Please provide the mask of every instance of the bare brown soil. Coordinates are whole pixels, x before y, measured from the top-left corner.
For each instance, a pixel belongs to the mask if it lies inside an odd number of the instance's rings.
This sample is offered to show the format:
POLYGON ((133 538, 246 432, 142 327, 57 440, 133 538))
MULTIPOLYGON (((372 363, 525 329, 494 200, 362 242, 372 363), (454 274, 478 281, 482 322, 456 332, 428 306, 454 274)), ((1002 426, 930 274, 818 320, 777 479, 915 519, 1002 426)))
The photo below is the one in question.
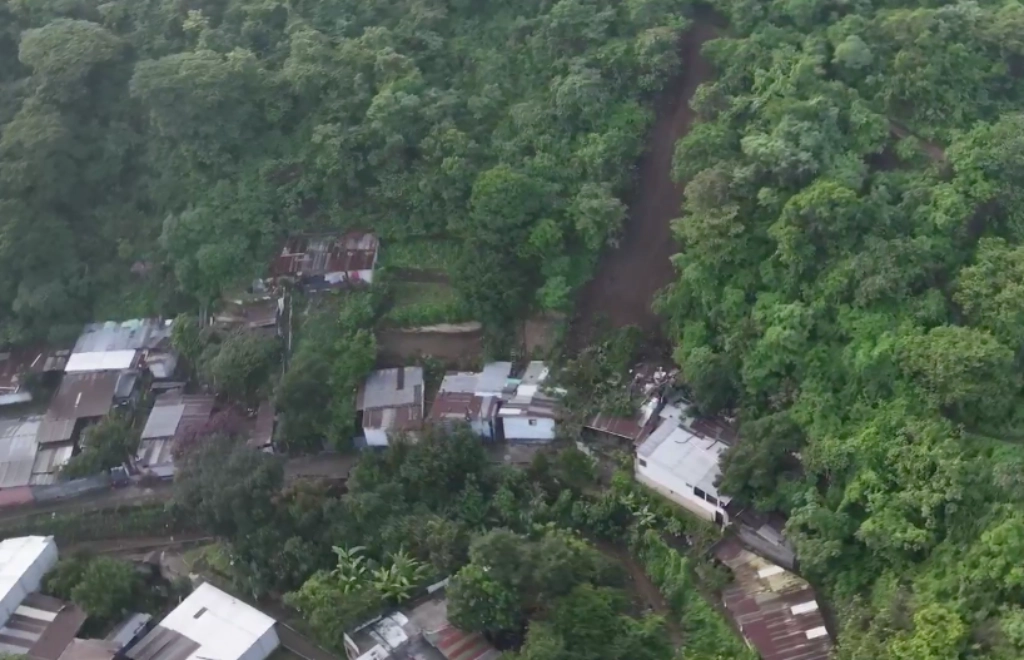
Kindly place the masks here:
POLYGON ((399 329, 382 329, 377 334, 380 366, 403 366, 415 360, 427 357, 435 358, 452 368, 473 368, 480 361, 482 354, 482 335, 481 331, 454 333, 430 332, 416 332, 399 329))
POLYGON ((606 325, 614 329, 634 324, 656 341, 662 338, 661 323, 650 307, 657 292, 675 279, 675 273, 670 258, 677 250, 671 230, 672 219, 679 218, 684 185, 672 181, 672 162, 676 142, 689 131, 695 116, 688 104, 698 86, 710 78, 713 72, 709 62, 700 55, 703 44, 717 36, 717 29, 708 19, 696 19, 680 44, 684 70, 666 87, 656 112, 656 120, 650 134, 648 149, 637 165, 637 186, 630 204, 629 213, 618 248, 607 250, 599 261, 595 276, 581 291, 569 339, 570 346, 578 348, 594 338, 599 328, 606 325))

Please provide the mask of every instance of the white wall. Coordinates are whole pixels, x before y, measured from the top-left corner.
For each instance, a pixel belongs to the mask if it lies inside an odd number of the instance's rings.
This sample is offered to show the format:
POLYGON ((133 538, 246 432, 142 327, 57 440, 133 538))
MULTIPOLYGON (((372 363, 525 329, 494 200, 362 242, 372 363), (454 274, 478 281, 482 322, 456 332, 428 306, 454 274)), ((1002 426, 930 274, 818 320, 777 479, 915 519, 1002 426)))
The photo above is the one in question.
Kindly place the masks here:
POLYGON ((242 656, 239 660, 264 660, 272 654, 277 649, 280 644, 278 636, 276 632, 276 628, 272 627, 264 632, 260 637, 242 656))
POLYGON ((512 441, 518 440, 527 441, 553 440, 555 436, 555 420, 548 418, 535 418, 523 415, 519 416, 503 416, 502 418, 505 439, 512 441))
POLYGON ((4 573, 0 578, 0 587, 3 591, 0 601, 0 625, 6 622, 29 594, 40 589, 43 576, 57 564, 58 552, 56 544, 52 537, 20 537, 6 540, 4 573))
POLYGON ((364 432, 368 446, 373 446, 378 447, 389 446, 388 437, 386 431, 382 429, 369 429, 364 427, 364 432))
POLYGON ((656 463, 651 461, 645 466, 641 465, 638 458, 635 464, 635 475, 638 481, 670 500, 702 518, 714 522, 716 518, 716 513, 720 514, 724 523, 728 523, 729 517, 721 506, 715 506, 695 494, 692 487, 656 463))

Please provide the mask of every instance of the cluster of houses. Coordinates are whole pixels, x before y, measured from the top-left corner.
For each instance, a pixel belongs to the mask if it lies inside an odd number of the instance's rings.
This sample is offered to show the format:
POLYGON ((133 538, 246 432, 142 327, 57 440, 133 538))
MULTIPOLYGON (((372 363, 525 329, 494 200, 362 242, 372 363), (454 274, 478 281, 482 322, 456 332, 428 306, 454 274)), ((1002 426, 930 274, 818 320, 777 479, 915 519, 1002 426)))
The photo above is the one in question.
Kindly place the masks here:
MULTIPOLYGON (((88 615, 79 606, 41 593, 44 577, 58 564, 58 549, 53 537, 27 536, 0 541, 0 653, 36 660, 265 660, 281 648, 308 660, 334 657, 312 647, 303 637, 257 608, 208 583, 202 583, 159 621, 147 614, 131 613, 104 637, 80 636, 88 615)), ((467 634, 453 627, 447 619, 446 580, 428 588, 425 595, 412 601, 405 609, 372 619, 345 636, 346 653, 350 660, 496 660, 500 654, 479 634, 467 634)))
POLYGON ((479 436, 486 441, 531 442, 545 443, 555 439, 556 423, 560 413, 558 404, 559 390, 545 386, 550 371, 544 362, 534 361, 527 364, 522 373, 514 375, 512 362, 495 362, 487 364, 480 372, 452 372, 445 375, 429 410, 425 410, 423 369, 419 367, 402 367, 375 371, 366 380, 357 395, 356 408, 359 413, 366 447, 385 447, 399 435, 415 436, 425 423, 444 425, 466 423, 479 436))
POLYGON ((122 322, 97 323, 86 325, 71 348, 27 348, 0 354, 4 366, 2 385, 9 394, 0 401, 0 498, 7 502, 32 498, 32 490, 55 485, 60 469, 82 445, 86 437, 85 430, 115 409, 136 405, 145 389, 171 386, 177 363, 177 356, 170 346, 171 322, 158 319, 139 319, 122 322), (33 389, 28 386, 35 376, 55 387, 46 409, 34 405, 35 414, 3 414, 33 403, 33 389))
POLYGON ((711 550, 714 559, 731 570, 734 580, 723 592, 723 607, 747 642, 765 660, 828 660, 834 646, 813 588, 796 573, 797 559, 794 550, 782 534, 786 519, 778 515, 767 515, 737 505, 727 493, 721 492, 716 484, 721 474, 720 461, 726 450, 740 440, 731 420, 697 416, 691 403, 678 396, 653 395, 633 419, 596 414, 585 426, 592 433, 632 445, 634 456, 634 476, 639 483, 697 516, 730 530, 711 550))

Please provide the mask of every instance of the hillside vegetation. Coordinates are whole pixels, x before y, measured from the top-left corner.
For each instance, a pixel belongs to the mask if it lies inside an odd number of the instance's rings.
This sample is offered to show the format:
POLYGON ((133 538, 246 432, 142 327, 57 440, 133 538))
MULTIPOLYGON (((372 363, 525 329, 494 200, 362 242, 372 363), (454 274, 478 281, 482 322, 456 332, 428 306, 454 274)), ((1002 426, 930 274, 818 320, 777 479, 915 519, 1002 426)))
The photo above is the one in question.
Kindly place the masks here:
POLYGON ((534 308, 565 309, 572 291, 590 275, 596 254, 619 231, 631 169, 652 118, 647 102, 678 66, 677 43, 683 27, 682 0, 516 0, 508 3, 471 0, 0 0, 0 342, 56 334, 84 319, 168 311, 211 301, 225 289, 246 284, 263 271, 268 256, 287 231, 348 227, 374 230, 393 243, 415 237, 440 237, 458 244, 453 283, 475 317, 496 325, 534 308))
POLYGON ((1001 659, 1024 658, 1024 446, 1024 400, 1021 395, 1024 339, 1024 85, 1024 6, 1014 1, 959 2, 879 0, 720 0, 715 3, 731 24, 731 34, 704 49, 720 73, 717 80, 699 90, 693 104, 703 120, 677 147, 676 176, 688 181, 683 218, 677 223, 679 280, 661 302, 677 342, 676 357, 705 411, 739 408, 744 442, 729 455, 721 488, 745 500, 787 512, 803 570, 826 588, 841 610, 840 658, 863 660, 1001 659))

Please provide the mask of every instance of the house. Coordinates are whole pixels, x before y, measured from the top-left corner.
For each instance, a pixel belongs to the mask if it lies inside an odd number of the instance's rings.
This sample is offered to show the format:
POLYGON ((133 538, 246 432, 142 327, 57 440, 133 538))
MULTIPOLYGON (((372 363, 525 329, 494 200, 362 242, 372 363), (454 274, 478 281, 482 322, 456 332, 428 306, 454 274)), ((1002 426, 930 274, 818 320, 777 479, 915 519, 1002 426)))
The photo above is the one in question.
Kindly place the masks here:
POLYGON ((211 585, 206 582, 198 587, 143 638, 124 653, 130 660, 266 660, 280 645, 274 619, 211 585))
POLYGON ((193 432, 204 425, 211 417, 215 404, 215 397, 211 395, 186 395, 172 392, 160 395, 155 402, 142 433, 135 459, 135 464, 139 471, 156 477, 167 478, 174 476, 174 448, 188 433, 193 432))
POLYGON ((814 591, 808 583, 798 576, 748 550, 736 538, 726 538, 712 549, 713 556, 732 571, 735 580, 721 592, 726 611, 749 645, 764 660, 827 660, 831 655, 833 643, 814 591))
POLYGON ((44 575, 56 565, 58 558, 57 546, 52 537, 30 536, 8 539, 0 542, 0 653, 25 656, 33 660, 57 660, 72 641, 86 618, 85 613, 76 606, 39 593, 44 575))
POLYGON ((58 372, 62 371, 70 351, 65 349, 53 349, 45 347, 23 347, 0 352, 0 406, 31 402, 33 396, 27 385, 29 377, 35 374, 58 372))
POLYGON ((556 423, 559 417, 559 391, 545 391, 544 386, 550 371, 544 362, 532 361, 528 365, 520 380, 511 391, 503 395, 503 401, 498 411, 502 437, 511 442, 549 442, 554 440, 556 423))
POLYGON ((661 421, 655 430, 637 445, 634 467, 637 480, 668 499, 686 508, 698 516, 724 525, 730 521, 726 508, 732 498, 719 492, 715 483, 721 473, 719 466, 720 457, 736 439, 736 434, 730 425, 719 420, 698 419, 691 416, 691 407, 684 402, 680 405, 667 405, 659 415, 661 421))
POLYGON ((447 601, 442 590, 436 589, 427 598, 404 610, 374 619, 345 636, 345 649, 349 660, 497 660, 501 655, 480 633, 468 634, 449 624, 447 613, 447 601))
POLYGON ((487 440, 499 439, 498 412, 502 402, 501 398, 513 366, 510 362, 495 362, 485 365, 481 373, 465 372, 454 372, 446 375, 432 404, 428 419, 434 423, 466 422, 476 434, 487 440))
POLYGON ((171 348, 170 340, 173 321, 156 319, 136 319, 123 322, 94 323, 86 325, 75 344, 65 367, 65 374, 145 368, 157 379, 171 378, 177 365, 178 354, 171 348))
POLYGON ((421 427, 424 413, 424 386, 423 369, 419 367, 401 367, 374 371, 369 375, 357 394, 356 408, 362 418, 362 426, 367 446, 376 447, 386 446, 397 434, 414 433, 421 427))
POLYGON ((375 234, 362 232, 351 232, 340 235, 306 235, 289 237, 270 265, 270 283, 275 284, 284 281, 292 281, 308 292, 342 289, 355 285, 371 284, 378 257, 379 241, 375 234))

